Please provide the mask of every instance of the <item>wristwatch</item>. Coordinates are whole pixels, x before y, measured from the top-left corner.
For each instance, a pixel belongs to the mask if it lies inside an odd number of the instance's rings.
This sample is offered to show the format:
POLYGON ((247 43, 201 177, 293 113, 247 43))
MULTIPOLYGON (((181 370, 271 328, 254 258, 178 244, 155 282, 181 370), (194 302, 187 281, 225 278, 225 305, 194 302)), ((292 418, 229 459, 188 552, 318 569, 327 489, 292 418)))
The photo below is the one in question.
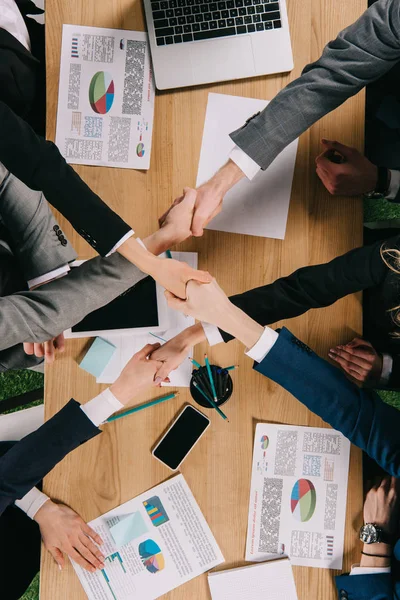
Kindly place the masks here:
POLYGON ((380 527, 375 524, 371 523, 365 523, 360 529, 360 539, 363 543, 368 544, 382 543, 389 544, 391 543, 391 536, 380 527))
POLYGON ((385 167, 377 166, 378 174, 377 183, 375 189, 370 192, 365 193, 364 196, 367 199, 382 199, 386 197, 388 193, 390 182, 390 173, 389 168, 385 167))

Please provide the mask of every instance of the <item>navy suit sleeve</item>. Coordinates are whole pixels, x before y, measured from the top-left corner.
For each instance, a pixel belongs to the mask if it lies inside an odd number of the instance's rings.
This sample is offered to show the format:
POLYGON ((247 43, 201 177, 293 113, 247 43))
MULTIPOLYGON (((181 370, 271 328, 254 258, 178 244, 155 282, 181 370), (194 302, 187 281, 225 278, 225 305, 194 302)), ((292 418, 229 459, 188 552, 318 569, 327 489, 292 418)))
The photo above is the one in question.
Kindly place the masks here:
POLYGON ((391 574, 365 574, 367 575, 339 576, 335 579, 339 600, 392 600, 395 598, 393 588, 392 578, 391 574))
POLYGON ((321 418, 335 429, 340 431, 354 444, 362 449, 386 471, 396 477, 400 477, 400 411, 384 403, 375 392, 359 388, 347 379, 341 371, 318 356, 290 333, 287 329, 283 327, 275 344, 262 362, 255 365, 255 370, 275 381, 321 418))
POLYGON ((27 436, 17 443, 0 458, 0 514, 17 499, 21 498, 31 489, 59 462, 70 452, 83 443, 96 436, 101 432, 90 420, 81 409, 79 403, 72 399, 65 407, 34 432, 27 436))
POLYGON ((42 191, 49 203, 62 213, 80 235, 86 239, 99 254, 105 256, 113 247, 131 228, 93 192, 61 155, 56 145, 38 136, 28 124, 14 113, 5 103, 0 102, 0 161, 12 173, 31 189, 42 191))

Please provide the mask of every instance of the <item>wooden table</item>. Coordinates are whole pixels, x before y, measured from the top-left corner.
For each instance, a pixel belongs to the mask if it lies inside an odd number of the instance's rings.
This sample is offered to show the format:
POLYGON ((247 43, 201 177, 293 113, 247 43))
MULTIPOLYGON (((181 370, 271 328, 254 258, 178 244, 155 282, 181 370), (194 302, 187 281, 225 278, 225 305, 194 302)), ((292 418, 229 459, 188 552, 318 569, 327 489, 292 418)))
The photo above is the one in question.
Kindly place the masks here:
MULTIPOLYGON (((296 78, 306 64, 318 58, 324 45, 341 29, 354 21, 366 7, 365 0, 338 3, 331 0, 287 0, 296 68, 289 75, 264 77, 157 94, 156 101, 151 168, 148 172, 92 167, 76 168, 84 180, 143 237, 157 228, 157 218, 186 185, 195 184, 208 91, 270 99, 290 81, 296 78)), ((314 159, 321 152, 319 141, 322 136, 363 148, 364 96, 362 92, 318 123, 300 138, 286 238, 282 241, 212 232, 183 244, 182 249, 199 252, 199 266, 213 273, 227 293, 240 292, 276 279, 304 265, 326 261, 362 243, 362 206, 360 200, 331 198, 315 175, 314 159)), ((215 417, 205 437, 188 457, 181 469, 201 508, 227 560, 221 569, 244 564, 254 425, 260 420, 321 427, 323 423, 280 387, 252 371, 252 365, 237 342, 212 348, 209 354, 219 364, 240 363, 240 370, 234 374, 234 396, 227 406, 230 425, 215 417)), ((46 478, 44 488, 49 495, 68 504, 88 521, 159 483, 171 473, 150 455, 150 448, 184 403, 190 400, 189 394, 182 388, 180 396, 174 400, 105 427, 102 435, 71 454, 46 478)), ((104 2, 93 0, 46 0, 48 136, 54 140, 62 24, 68 23, 106 27, 145 30, 141 0, 115 0, 104 2)), ((290 321, 290 329, 324 357, 331 344, 347 342, 355 332, 361 332, 361 298, 353 295, 336 303, 333 307, 312 312, 290 321)), ((85 339, 67 342, 67 350, 46 373, 46 419, 58 411, 72 396, 79 401, 86 401, 104 389, 76 365, 88 343, 85 339)), ((361 452, 353 447, 351 453, 344 559, 344 571, 359 558, 356 531, 360 524, 362 503, 361 452)), ((49 553, 42 552, 41 600, 82 600, 85 595, 71 565, 60 574, 49 553)), ((294 567, 299 600, 313 599, 334 600, 336 596, 332 570, 294 567)), ((202 600, 210 597, 206 577, 201 576, 163 597, 169 600, 202 600)), ((93 256, 92 250, 61 217, 61 224, 82 257, 93 256)), ((205 348, 198 347, 195 352, 200 357, 205 348)))

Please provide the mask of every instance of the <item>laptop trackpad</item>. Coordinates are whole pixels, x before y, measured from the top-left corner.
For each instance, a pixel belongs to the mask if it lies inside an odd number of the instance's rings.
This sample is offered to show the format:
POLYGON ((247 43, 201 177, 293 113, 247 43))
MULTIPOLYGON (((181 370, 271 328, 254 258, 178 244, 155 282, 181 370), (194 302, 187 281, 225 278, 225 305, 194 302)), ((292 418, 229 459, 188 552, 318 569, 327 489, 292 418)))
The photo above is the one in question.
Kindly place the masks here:
POLYGON ((209 82, 213 80, 227 80, 250 76, 256 73, 250 36, 238 36, 233 38, 199 42, 190 44, 190 56, 195 78, 209 82))

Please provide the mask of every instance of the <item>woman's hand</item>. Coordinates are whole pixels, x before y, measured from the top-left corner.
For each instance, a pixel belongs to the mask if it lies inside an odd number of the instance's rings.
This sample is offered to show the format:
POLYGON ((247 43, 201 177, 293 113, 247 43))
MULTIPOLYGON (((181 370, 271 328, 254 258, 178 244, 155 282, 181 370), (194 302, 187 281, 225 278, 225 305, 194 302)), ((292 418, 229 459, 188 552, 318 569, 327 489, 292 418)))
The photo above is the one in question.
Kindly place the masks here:
POLYGON ((206 341, 206 337, 203 328, 199 323, 182 332, 161 346, 152 353, 151 358, 156 360, 161 361, 162 365, 157 373, 156 381, 163 381, 170 373, 178 368, 182 364, 184 360, 188 360, 189 349, 198 343, 206 341))
POLYGON ((177 261, 173 259, 162 259, 160 258, 152 269, 150 274, 154 279, 174 296, 181 299, 186 299, 186 285, 192 280, 202 284, 209 284, 212 280, 212 276, 207 272, 194 269, 186 263, 177 261))
POLYGON ((65 345, 64 334, 62 333, 56 337, 48 341, 41 343, 35 343, 27 342, 22 345, 26 354, 30 355, 34 355, 39 358, 44 357, 46 363, 50 364, 54 362, 55 358, 55 352, 57 351, 62 353, 65 349, 65 345))
POLYGON ((101 545, 103 543, 99 535, 83 521, 81 517, 70 508, 62 504, 56 504, 49 499, 39 510, 34 517, 39 526, 45 548, 50 552, 61 570, 64 565, 64 553, 85 569, 91 572, 104 568, 104 556, 95 544, 101 545))
POLYGON ((155 380, 157 372, 163 364, 158 360, 151 358, 151 354, 160 347, 160 343, 154 344, 148 344, 140 351, 133 356, 127 364, 114 384, 110 385, 110 390, 121 403, 126 404, 135 397, 150 387, 158 386, 162 381, 155 380))
POLYGON ((329 357, 340 365, 345 372, 355 379, 363 383, 375 383, 379 381, 381 376, 383 361, 382 356, 373 347, 371 343, 360 338, 355 338, 346 345, 339 345, 329 351, 329 357))

